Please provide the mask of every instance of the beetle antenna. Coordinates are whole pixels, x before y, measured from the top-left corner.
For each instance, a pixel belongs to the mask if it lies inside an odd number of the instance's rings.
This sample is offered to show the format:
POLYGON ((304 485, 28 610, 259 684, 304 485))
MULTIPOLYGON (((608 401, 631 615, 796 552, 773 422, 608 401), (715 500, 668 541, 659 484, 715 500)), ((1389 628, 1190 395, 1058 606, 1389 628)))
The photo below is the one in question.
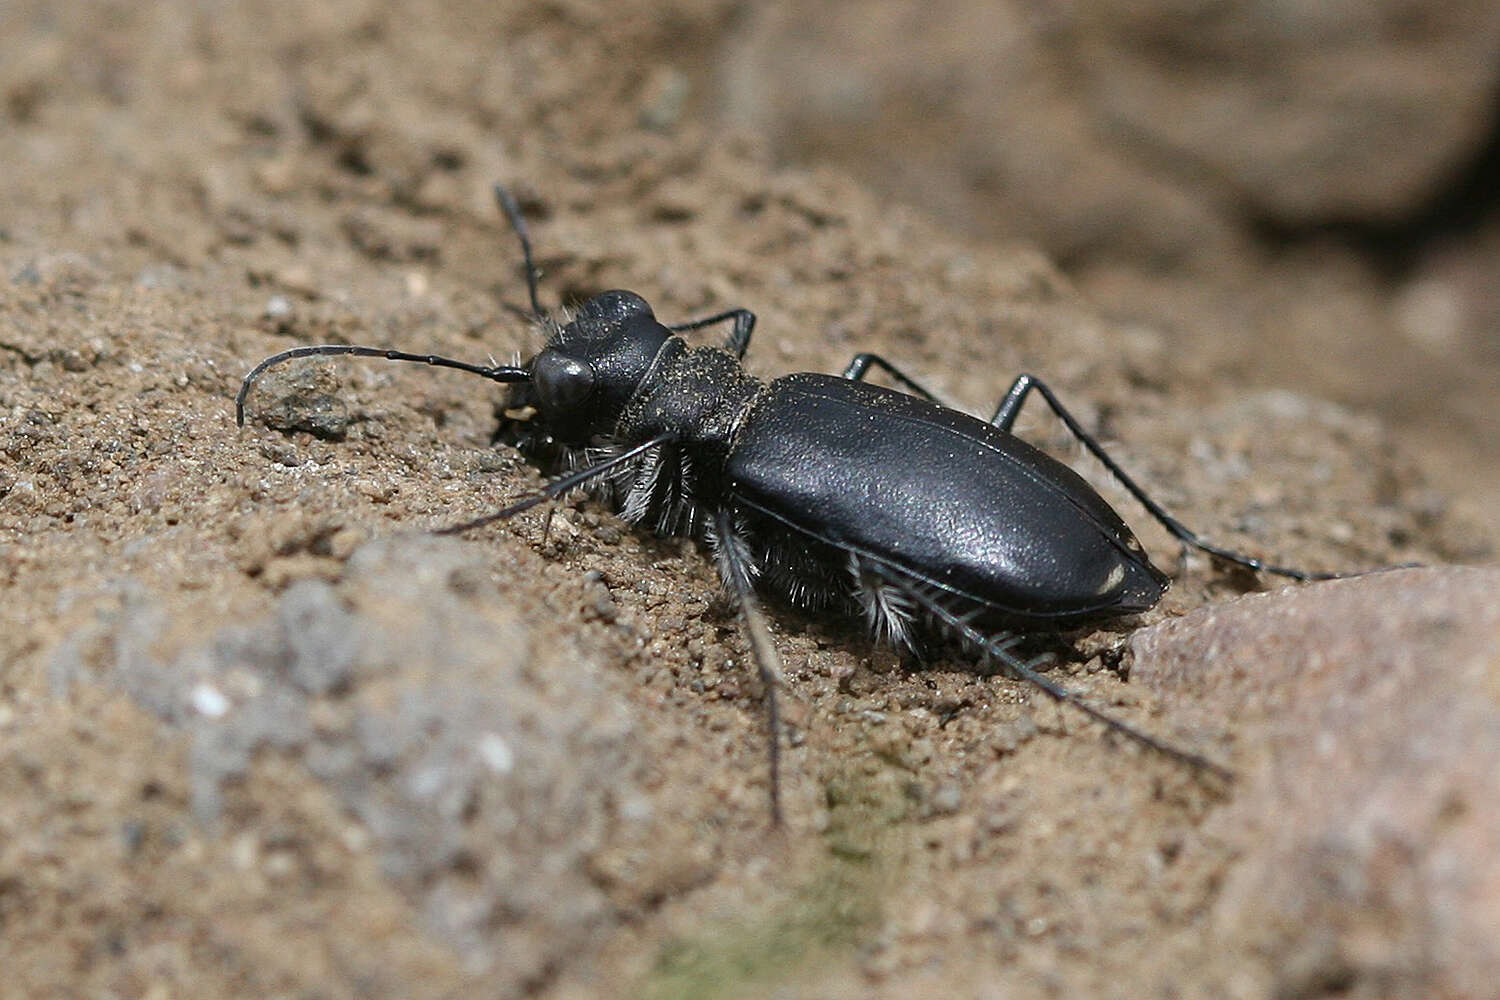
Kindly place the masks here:
POLYGON ((501 383, 513 383, 529 381, 532 375, 527 368, 514 366, 483 366, 435 355, 425 355, 387 349, 352 345, 309 345, 290 349, 268 357, 252 368, 243 381, 235 397, 236 423, 242 427, 244 423, 244 404, 254 383, 267 369, 292 359, 314 356, 355 356, 380 358, 384 360, 416 363, 459 370, 501 383))
POLYGON ((1197 771, 1205 771, 1226 782, 1233 781, 1233 771, 1199 754, 1179 748, 1132 726, 1096 707, 1077 693, 1064 687, 1037 671, 1032 662, 1023 661, 1010 651, 1011 641, 998 642, 980 631, 918 587, 903 575, 870 559, 868 564, 879 576, 905 592, 912 600, 940 622, 974 644, 997 661, 1014 678, 1031 684, 1057 702, 1068 704, 1110 729, 1155 752, 1185 764, 1197 771))
POLYGON ((524 217, 517 202, 508 189, 497 183, 492 186, 495 197, 517 236, 522 250, 533 320, 542 320, 546 314, 540 304, 538 290, 539 278, 524 217))

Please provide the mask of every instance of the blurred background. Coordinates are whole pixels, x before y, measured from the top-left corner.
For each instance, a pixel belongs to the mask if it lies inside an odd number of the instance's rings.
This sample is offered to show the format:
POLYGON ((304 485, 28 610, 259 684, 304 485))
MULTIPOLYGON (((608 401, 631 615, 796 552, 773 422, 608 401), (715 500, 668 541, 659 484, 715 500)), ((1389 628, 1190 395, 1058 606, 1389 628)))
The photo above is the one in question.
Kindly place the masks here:
POLYGON ((783 161, 838 164, 895 201, 908 202, 977 237, 1032 240, 1053 257, 1104 314, 1144 321, 1167 335, 1181 362, 1256 384, 1286 387, 1378 413, 1421 458, 1430 476, 1473 498, 1471 515, 1500 528, 1487 498, 1500 494, 1500 214, 1500 6, 1483 0, 1336 2, 1318 0, 1041 2, 1037 0, 873 0, 856 4, 746 4, 720 43, 689 71, 708 74, 713 116, 763 134, 783 161))

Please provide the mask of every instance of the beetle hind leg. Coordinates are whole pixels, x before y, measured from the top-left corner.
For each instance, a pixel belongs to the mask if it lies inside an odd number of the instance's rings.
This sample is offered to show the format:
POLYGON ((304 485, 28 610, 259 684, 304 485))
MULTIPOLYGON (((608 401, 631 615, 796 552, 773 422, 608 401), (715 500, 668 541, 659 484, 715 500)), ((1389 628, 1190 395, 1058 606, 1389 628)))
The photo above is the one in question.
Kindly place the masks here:
POLYGON ((1255 571, 1302 581, 1336 579, 1344 574, 1313 572, 1272 564, 1260 558, 1222 547, 1205 540, 1178 521, 1145 492, 1104 449, 1097 439, 1086 430, 1045 383, 1031 374, 1021 374, 998 405, 989 423, 1010 433, 1023 404, 1032 391, 1036 391, 1071 433, 1145 509, 1154 519, 1183 544, 1233 564, 1255 571))
MULTIPOLYGON (((1022 633, 1001 632, 987 636, 988 641, 975 647, 981 658, 981 672, 988 676, 997 673, 1010 674, 1004 662, 996 659, 997 653, 1008 657, 1015 656, 1029 637, 1022 633)), ((1053 662, 1056 658, 1052 652, 1041 652, 1022 661, 1027 670, 1037 670, 1053 662)), ((960 634, 966 645, 975 646, 967 637, 960 634)))
POLYGON ((940 627, 963 640, 973 644, 998 663, 1002 672, 1017 680, 1031 685, 1056 702, 1068 704, 1108 729, 1150 750, 1187 765, 1196 771, 1211 774, 1222 780, 1232 780, 1232 772, 1204 756, 1154 736, 1097 707, 1090 700, 1037 671, 1038 659, 1022 660, 1013 650, 1016 638, 997 639, 985 634, 976 625, 970 612, 958 613, 935 594, 903 572, 874 560, 866 559, 862 568, 903 591, 920 612, 928 616, 940 627))

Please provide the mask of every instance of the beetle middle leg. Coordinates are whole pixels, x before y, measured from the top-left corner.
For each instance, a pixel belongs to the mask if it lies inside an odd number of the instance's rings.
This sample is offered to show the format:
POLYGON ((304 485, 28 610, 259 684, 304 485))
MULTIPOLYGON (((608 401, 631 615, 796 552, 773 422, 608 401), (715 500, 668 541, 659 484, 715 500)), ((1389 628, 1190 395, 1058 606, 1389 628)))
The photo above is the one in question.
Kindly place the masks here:
POLYGON ((770 797, 773 826, 780 826, 782 821, 780 798, 780 723, 778 689, 782 683, 780 658, 754 592, 755 565, 744 536, 735 525, 733 514, 721 508, 714 517, 712 542, 721 577, 736 596, 752 653, 764 691, 768 733, 770 797))
POLYGON ((879 368, 904 387, 919 396, 940 405, 945 405, 935 394, 910 377, 888 360, 877 354, 862 352, 853 357, 842 374, 843 378, 856 381, 863 381, 870 368, 875 367, 879 368))
POLYGON ((1010 432, 1023 404, 1033 390, 1039 393, 1073 436, 1106 468, 1147 511, 1157 521, 1182 543, 1234 564, 1259 572, 1268 573, 1302 581, 1336 579, 1340 574, 1305 571, 1271 564, 1259 558, 1227 549, 1204 540, 1169 514, 1156 502, 1111 458, 1094 436, 1087 432, 1044 382, 1030 374, 1021 374, 998 405, 990 422, 1002 430, 1010 432))

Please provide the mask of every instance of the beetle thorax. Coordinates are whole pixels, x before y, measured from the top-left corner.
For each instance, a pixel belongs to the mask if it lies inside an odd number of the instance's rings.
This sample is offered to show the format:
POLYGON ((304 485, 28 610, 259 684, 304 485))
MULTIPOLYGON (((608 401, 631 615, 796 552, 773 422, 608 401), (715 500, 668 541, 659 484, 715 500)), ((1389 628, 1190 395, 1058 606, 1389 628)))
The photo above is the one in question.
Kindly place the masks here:
POLYGON ((692 456, 696 464, 722 466, 737 422, 765 385, 745 372, 735 357, 722 349, 709 347, 688 348, 678 337, 663 347, 662 356, 621 415, 614 437, 621 443, 635 443, 663 434, 672 435, 678 448, 692 456))

